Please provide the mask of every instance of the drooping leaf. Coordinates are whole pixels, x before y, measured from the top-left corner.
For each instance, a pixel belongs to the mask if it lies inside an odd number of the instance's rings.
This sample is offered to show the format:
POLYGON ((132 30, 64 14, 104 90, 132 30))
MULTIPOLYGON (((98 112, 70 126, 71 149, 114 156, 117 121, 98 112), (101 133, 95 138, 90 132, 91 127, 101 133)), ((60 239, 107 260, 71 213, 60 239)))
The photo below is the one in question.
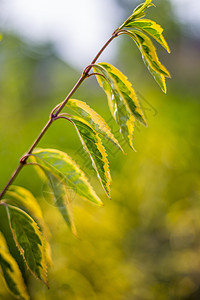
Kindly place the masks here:
POLYGON ((156 50, 153 44, 149 38, 144 34, 140 33, 137 31, 126 31, 125 33, 129 35, 134 41, 138 47, 142 55, 143 60, 145 64, 156 81, 164 92, 166 93, 166 88, 165 77, 170 77, 169 71, 165 70, 169 73, 166 75, 167 74, 163 74, 163 70, 161 73, 159 67, 155 67, 156 65, 152 59, 153 56, 161 66, 166 69, 165 67, 161 65, 157 57, 156 50), (137 35, 141 35, 144 37, 143 42, 144 40, 144 44, 141 44, 140 39, 138 39, 137 35), (146 47, 145 45, 145 41, 146 39, 147 43, 150 47, 151 48, 146 47), (153 53, 151 57, 151 52, 153 53), (150 49, 152 50, 147 50, 150 49))
POLYGON ((130 83, 125 75, 116 68, 110 64, 106 63, 98 63, 94 69, 96 69, 96 67, 100 67, 100 71, 101 71, 108 81, 111 87, 115 97, 116 93, 117 94, 129 108, 134 117, 144 125, 147 126, 146 121, 143 113, 140 106, 139 101, 131 83, 130 83))
POLYGON ((9 223, 13 236, 15 243, 24 259, 26 264, 28 268, 36 278, 38 278, 44 282, 48 287, 47 272, 46 260, 45 253, 45 246, 42 234, 39 229, 37 223, 26 213, 20 209, 10 205, 6 205, 7 214, 8 214, 9 223))
POLYGON ((48 231, 48 229, 46 224, 45 223, 41 209, 37 201, 33 195, 30 191, 20 186, 17 186, 14 185, 10 186, 6 193, 7 195, 11 197, 12 200, 9 200, 13 203, 11 204, 16 204, 21 207, 25 209, 38 223, 41 227, 41 228, 46 234, 48 231))
POLYGON ((92 161, 92 164, 97 173, 97 174, 102 185, 109 198, 111 197, 110 192, 110 188, 111 178, 110 174, 109 165, 106 152, 104 147, 99 136, 95 130, 91 127, 89 123, 87 123, 84 119, 79 117, 73 116, 74 117, 70 117, 77 131, 81 141, 85 150, 89 155, 92 161))
POLYGON ((67 188, 64 177, 55 170, 46 164, 39 158, 35 159, 35 157, 31 160, 35 160, 42 170, 48 180, 50 187, 53 192, 54 197, 53 201, 54 205, 58 208, 61 214, 71 230, 74 235, 77 235, 77 233, 74 221, 72 209, 72 205, 68 188, 67 188))
POLYGON ((30 300, 21 272, 17 263, 10 253, 7 246, 5 239, 1 233, 0 234, 0 269, 2 270, 2 274, 5 282, 8 289, 11 293, 12 295, 21 300, 30 300))
POLYGON ((168 92, 167 91, 166 83, 165 81, 165 77, 164 75, 157 72, 152 68, 148 60, 143 56, 143 60, 150 73, 151 73, 155 80, 158 84, 164 93, 168 92))
POLYGON ((112 133, 110 128, 103 118, 88 105, 84 102, 79 100, 74 99, 70 99, 67 104, 67 106, 73 109, 78 115, 86 120, 92 127, 95 131, 101 134, 108 140, 114 144, 119 150, 123 151, 119 143, 112 133))
POLYGON ((97 79, 100 85, 104 90, 107 95, 110 109, 116 121, 120 126, 121 132, 128 143, 134 150, 133 141, 133 137, 135 118, 137 118, 142 124, 146 125, 146 121, 135 92, 132 87, 131 83, 127 79, 120 71, 111 65, 106 63, 99 63, 93 67, 95 71, 103 75, 98 77, 97 79))
POLYGON ((156 72, 170 78, 170 74, 166 68, 161 64, 158 58, 156 51, 156 49, 153 44, 149 37, 148 37, 143 33, 139 31, 135 30, 130 30, 125 32, 123 32, 129 35, 134 41, 138 47, 142 55, 142 57, 145 57, 152 69, 156 72))
MULTIPOLYGON (((11 203, 12 205, 16 205, 20 207, 33 217, 33 219, 37 222, 41 229, 46 239, 45 244, 46 242, 46 249, 50 249, 50 245, 48 240, 50 233, 45 221, 40 207, 36 199, 30 191, 20 186, 17 186, 14 185, 10 186, 6 193, 7 195, 11 197, 11 199, 5 201, 8 203, 11 203)), ((52 260, 51 255, 49 250, 46 256, 47 256, 48 263, 51 265, 52 264, 52 260)))
POLYGON ((76 163, 65 153, 61 151, 54 149, 44 149, 38 148, 33 151, 33 155, 29 159, 39 164, 50 173, 51 173, 58 178, 60 182, 64 184, 68 187, 74 190, 77 194, 85 199, 90 201, 96 204, 101 206, 102 202, 96 194, 89 182, 84 173, 76 163))
POLYGON ((163 33, 163 29, 160 25, 153 21, 148 19, 140 19, 138 20, 134 20, 128 23, 125 27, 130 27, 139 29, 145 32, 155 39, 158 43, 160 43, 170 54, 170 50, 168 45, 162 33, 163 33))

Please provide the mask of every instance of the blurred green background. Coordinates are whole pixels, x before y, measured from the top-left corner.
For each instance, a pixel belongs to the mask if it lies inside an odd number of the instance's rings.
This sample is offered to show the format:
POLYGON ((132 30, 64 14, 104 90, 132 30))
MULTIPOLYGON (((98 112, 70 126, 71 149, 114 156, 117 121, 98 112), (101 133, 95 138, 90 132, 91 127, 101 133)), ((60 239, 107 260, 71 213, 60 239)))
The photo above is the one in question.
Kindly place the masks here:
MULTIPOLYGON (((103 208, 98 208, 72 195, 75 219, 79 235, 79 240, 72 235, 57 211, 45 198, 44 185, 31 167, 24 168, 14 183, 29 188, 37 198, 42 207, 46 222, 50 228, 53 264, 49 269, 49 290, 24 270, 21 258, 14 247, 3 208, 1 208, 0 229, 8 238, 10 250, 17 258, 25 277, 33 300, 58 299, 83 300, 87 299, 102 300, 126 300, 130 299, 143 300, 171 300, 175 299, 200 300, 200 144, 199 140, 200 122, 199 80, 200 76, 200 37, 186 23, 181 25, 175 17, 173 3, 165 0, 156 3, 158 8, 149 10, 148 17, 153 18, 165 28, 165 35, 172 51, 170 55, 158 46, 159 57, 171 72, 172 79, 167 81, 168 93, 164 95, 144 66, 138 50, 128 38, 122 37, 115 41, 117 47, 117 56, 111 61, 129 78, 137 92, 148 121, 148 128, 142 128, 138 123, 135 133, 135 154, 123 142, 109 112, 106 97, 93 78, 83 84, 74 97, 85 101, 106 119, 128 154, 124 156, 108 144, 112 180, 112 201, 108 200, 98 182, 87 157, 82 152, 80 142, 73 127, 63 121, 59 121, 54 124, 40 143, 40 147, 57 148, 66 152, 74 158, 86 173, 105 205, 103 208)), ((0 106, 1 110, 0 125, 0 191, 17 165, 18 160, 27 150, 45 123, 52 108, 64 98, 79 77, 81 72, 60 59, 51 43, 34 44, 22 39, 15 33, 3 32, 3 39, 0 45, 0 106)), ((122 9, 122 18, 130 14, 136 2, 119 0, 114 4, 122 9)), ((0 278, 0 299, 14 299, 8 293, 0 278)))

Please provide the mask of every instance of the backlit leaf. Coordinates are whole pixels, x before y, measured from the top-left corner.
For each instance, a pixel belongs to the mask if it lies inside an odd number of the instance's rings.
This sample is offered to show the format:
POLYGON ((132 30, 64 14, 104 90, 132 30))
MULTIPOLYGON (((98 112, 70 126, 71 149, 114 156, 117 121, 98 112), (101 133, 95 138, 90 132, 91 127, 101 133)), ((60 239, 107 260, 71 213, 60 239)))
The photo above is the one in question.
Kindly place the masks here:
MULTIPOLYGON (((143 52, 143 48, 141 46, 140 42, 137 38, 133 31, 127 31, 126 34, 128 34, 134 41, 138 47, 141 52, 143 60, 145 64, 156 81, 164 92, 166 93, 166 90, 165 75, 159 71, 155 67, 152 63, 151 57, 148 56, 145 51, 146 51, 146 48, 143 52)), ((152 45, 153 48, 156 54, 156 52, 155 48, 153 45, 151 41, 148 37, 144 35, 145 37, 145 38, 149 40, 149 44, 152 45)), ((168 78, 170 75, 169 73, 169 75, 168 78)), ((157 54, 156 55, 157 57, 157 54)))
MULTIPOLYGON (((49 230, 44 220, 42 212, 40 207, 37 201, 31 192, 23 187, 13 185, 11 186, 10 186, 6 193, 6 195, 11 197, 11 199, 5 201, 8 203, 10 203, 17 206, 22 208, 23 209, 32 216, 35 221, 37 222, 41 229, 46 239, 46 248, 50 249, 50 246, 48 240, 49 234, 50 236, 49 230)), ((47 254, 48 263, 52 265, 52 259, 49 250, 47 254)))
POLYGON ((65 180, 63 176, 62 178, 62 174, 58 174, 55 169, 51 168, 51 166, 47 166, 47 164, 44 164, 43 160, 37 157, 37 159, 35 159, 35 157, 31 160, 37 162, 37 164, 42 170, 48 180, 49 184, 54 196, 53 197, 53 203, 59 210, 61 214, 71 230, 74 235, 78 234, 77 233, 74 221, 70 196, 69 191, 65 183, 65 180))
POLYGON ((131 147, 134 150, 133 141, 133 137, 135 118, 136 118, 142 123, 146 126, 146 122, 138 100, 134 90, 133 89, 131 84, 123 74, 117 69, 111 65, 106 63, 100 63, 94 66, 95 72, 100 72, 104 76, 98 76, 98 81, 101 87, 103 88, 107 95, 111 111, 116 121, 120 126, 120 130, 124 137, 131 147))
POLYGON ((16 244, 20 252, 23 257, 28 268, 33 274, 37 278, 41 279, 48 286, 47 274, 47 270, 45 252, 45 247, 42 234, 41 233, 36 222, 26 213, 20 209, 10 205, 6 205, 10 227, 16 244))
POLYGON ((94 130, 103 135, 106 139, 110 141, 122 151, 123 151, 119 143, 112 133, 110 128, 103 118, 88 105, 84 102, 79 100, 74 99, 70 99, 67 104, 67 106, 73 109, 78 115, 86 120, 91 126, 94 130))
POLYGON ((146 66, 149 70, 150 74, 151 73, 155 80, 158 84, 164 93, 168 92, 167 91, 166 83, 165 81, 165 77, 164 75, 157 72, 152 68, 148 60, 143 56, 143 60, 146 66))
POLYGON ((143 33, 136 30, 131 30, 122 32, 122 33, 128 34, 134 41, 138 47, 142 55, 142 57, 145 57, 151 67, 154 71, 163 75, 166 77, 170 77, 170 73, 168 71, 160 62, 157 55, 156 50, 156 49, 153 44, 149 37, 148 37, 143 33))
POLYGON ((132 15, 133 16, 136 18, 137 17, 142 13, 149 7, 154 6, 154 3, 153 5, 152 0, 147 0, 143 3, 142 3, 135 8, 132 15))
POLYGON ((139 20, 133 20, 133 21, 128 23, 125 27, 131 27, 139 29, 147 33, 151 36, 159 43, 170 53, 170 50, 168 45, 162 33, 163 33, 163 29, 160 25, 153 21, 148 19, 141 19, 139 20))
POLYGON ((116 68, 113 66, 107 63, 99 63, 95 66, 100 66, 101 68, 100 70, 107 79, 111 87, 115 97, 116 93, 117 94, 129 108, 131 112, 134 116, 139 121, 145 125, 147 125, 146 122, 145 118, 140 106, 139 101, 133 88, 131 83, 130 83, 125 75, 116 68))
POLYGON ((0 269, 2 270, 2 274, 7 287, 10 292, 17 298, 21 300, 28 300, 30 299, 28 295, 27 291, 21 272, 17 263, 13 257, 11 255, 8 249, 5 239, 1 233, 0 234, 0 269))
POLYGON ((132 14, 119 28, 120 29, 124 27, 127 27, 131 21, 132 22, 134 20, 139 19, 145 16, 145 10, 150 7, 152 6, 156 6, 152 3, 152 0, 146 0, 145 2, 138 5, 134 10, 132 14))
POLYGON ((65 153, 61 151, 54 149, 38 149, 40 148, 34 150, 33 155, 29 159, 37 163, 58 179, 62 183, 76 192, 77 194, 85 199, 90 201, 98 205, 102 205, 102 202, 96 194, 89 182, 84 173, 76 163, 65 153))
POLYGON ((16 204, 19 206, 20 206, 26 210, 39 224, 44 232, 47 233, 48 231, 47 225, 45 223, 41 209, 37 201, 33 195, 30 191, 22 187, 13 185, 11 186, 10 186, 6 193, 7 195, 11 197, 12 200, 9 200, 13 203, 11 204, 16 204))
POLYGON ((81 141, 85 150, 89 155, 92 161, 93 166, 96 171, 100 181, 108 196, 108 197, 112 197, 110 195, 110 188, 111 178, 110 174, 109 165, 106 152, 104 147, 99 136, 93 128, 83 119, 82 118, 73 116, 74 117, 70 117, 70 118, 73 122, 78 133, 81 141))

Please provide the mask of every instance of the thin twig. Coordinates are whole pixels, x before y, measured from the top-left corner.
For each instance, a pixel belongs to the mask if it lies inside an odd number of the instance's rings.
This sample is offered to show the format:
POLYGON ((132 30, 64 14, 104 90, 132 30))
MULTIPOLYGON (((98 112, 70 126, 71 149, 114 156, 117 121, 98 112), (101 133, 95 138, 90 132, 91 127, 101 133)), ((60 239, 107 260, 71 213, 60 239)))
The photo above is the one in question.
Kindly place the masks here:
POLYGON ((40 133, 31 146, 24 156, 19 160, 19 164, 6 185, 0 194, 0 202, 8 188, 12 183, 22 169, 25 164, 26 166, 26 161, 29 156, 42 138, 53 122, 54 120, 58 119, 59 114, 65 106, 68 101, 87 77, 92 67, 96 62, 102 53, 111 42, 112 40, 118 36, 118 32, 119 31, 115 30, 111 37, 108 40, 103 46, 97 54, 91 63, 91 64, 86 67, 83 72, 81 76, 67 96, 63 101, 61 104, 56 105, 54 109, 51 111, 50 118, 46 124, 43 128, 40 133))

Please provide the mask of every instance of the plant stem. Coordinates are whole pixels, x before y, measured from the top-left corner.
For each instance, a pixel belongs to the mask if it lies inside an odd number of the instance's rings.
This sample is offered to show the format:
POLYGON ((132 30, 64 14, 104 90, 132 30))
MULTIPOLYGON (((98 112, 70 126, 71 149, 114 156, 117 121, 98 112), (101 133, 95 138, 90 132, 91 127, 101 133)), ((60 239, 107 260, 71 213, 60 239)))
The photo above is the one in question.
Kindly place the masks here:
POLYGON ((40 133, 31 146, 24 156, 19 160, 19 164, 15 171, 13 173, 11 177, 6 185, 0 194, 0 201, 6 192, 8 188, 12 183, 18 175, 21 170, 26 163, 26 161, 31 153, 32 153, 34 149, 42 138, 53 122, 54 121, 56 120, 58 115, 62 110, 65 106, 71 97, 76 91, 83 82, 88 76, 93 64, 95 63, 102 53, 115 37, 117 37, 118 31, 119 30, 115 30, 111 37, 108 40, 103 46, 97 54, 91 63, 92 64, 87 66, 83 72, 81 76, 67 96, 60 105, 61 106, 58 105, 53 109, 50 115, 50 118, 46 124, 43 128, 40 133))

